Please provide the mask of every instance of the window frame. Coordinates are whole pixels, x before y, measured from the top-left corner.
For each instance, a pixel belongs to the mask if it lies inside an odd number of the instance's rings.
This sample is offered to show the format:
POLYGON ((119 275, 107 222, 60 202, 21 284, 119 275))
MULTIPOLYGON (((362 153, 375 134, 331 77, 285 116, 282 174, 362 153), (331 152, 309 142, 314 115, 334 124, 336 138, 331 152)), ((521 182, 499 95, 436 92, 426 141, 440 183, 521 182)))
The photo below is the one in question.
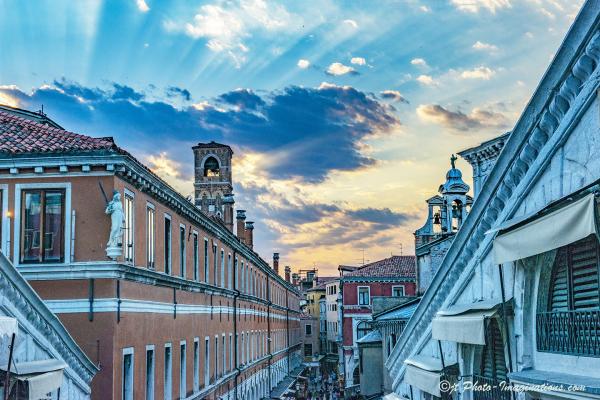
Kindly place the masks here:
POLYGON ((163 384, 164 400, 171 400, 173 387, 172 388, 173 381, 172 377, 173 373, 173 367, 172 369, 173 359, 173 352, 172 345, 170 342, 164 344, 163 377, 163 384), (167 364, 167 349, 169 349, 169 359, 167 364), (168 387, 171 390, 166 391, 168 387))
POLYGON ((124 217, 123 234, 123 259, 126 264, 135 265, 135 193, 127 188, 124 188, 122 197, 124 217), (128 208, 128 202, 131 202, 131 209, 128 208))
POLYGON ((194 272, 193 277, 194 281, 199 281, 200 279, 199 260, 200 253, 198 252, 200 251, 199 246, 199 235, 198 231, 194 230, 192 230, 192 236, 193 242, 192 240, 193 250, 193 264, 194 272))
POLYGON ((357 289, 357 304, 360 306, 367 306, 371 305, 370 300, 371 300, 370 291, 370 286, 358 286, 357 289), (361 302, 361 289, 367 289, 367 298, 368 300, 366 304, 361 302))
POLYGON ((127 377, 125 375, 126 372, 125 367, 125 360, 126 356, 129 356, 131 361, 130 370, 131 375, 129 381, 130 379, 131 400, 135 399, 135 366, 134 347, 127 347, 122 349, 121 368, 121 400, 128 400, 125 395, 126 386, 126 381, 127 377))
POLYGON ((156 211, 155 207, 152 203, 148 202, 146 204, 146 264, 147 268, 154 270, 156 266, 156 211))
POLYGON ((163 251, 164 263, 164 270, 163 272, 167 275, 172 275, 172 251, 173 253, 172 244, 172 234, 173 226, 172 219, 170 215, 164 212, 163 225, 163 231, 164 247, 163 251), (169 227, 168 238, 167 235, 167 229, 166 224, 167 219, 169 222, 169 227))
POLYGON ((180 340, 180 360, 179 383, 179 387, 180 399, 185 399, 187 396, 187 344, 186 340, 180 340))
POLYGON ((13 262, 16 267, 20 265, 45 265, 66 265, 73 261, 73 256, 71 246, 72 227, 71 194, 72 190, 70 182, 61 182, 59 183, 26 183, 14 185, 15 190, 14 225, 13 262), (22 219, 22 201, 23 199, 22 192, 29 190, 54 190, 57 189, 64 189, 64 199, 63 206, 64 210, 63 225, 63 260, 60 262, 47 262, 37 263, 21 262, 21 245, 22 239, 21 235, 22 219))
POLYGON ((10 229, 10 222, 11 218, 8 213, 8 201, 9 197, 8 188, 8 184, 0 184, 0 205, 1 203, 0 212, 0 251, 8 258, 10 258, 10 239, 9 235, 10 229))
POLYGON ((186 225, 180 222, 179 227, 179 259, 180 257, 179 264, 180 268, 179 275, 181 278, 186 279, 186 269, 187 259, 186 255, 187 251, 186 241, 186 225))
POLYGON ((392 287, 392 297, 405 297, 406 295, 405 286, 403 285, 395 285, 393 286, 392 287), (400 289, 402 293, 401 295, 397 296, 394 294, 394 290, 397 290, 395 289, 400 289))

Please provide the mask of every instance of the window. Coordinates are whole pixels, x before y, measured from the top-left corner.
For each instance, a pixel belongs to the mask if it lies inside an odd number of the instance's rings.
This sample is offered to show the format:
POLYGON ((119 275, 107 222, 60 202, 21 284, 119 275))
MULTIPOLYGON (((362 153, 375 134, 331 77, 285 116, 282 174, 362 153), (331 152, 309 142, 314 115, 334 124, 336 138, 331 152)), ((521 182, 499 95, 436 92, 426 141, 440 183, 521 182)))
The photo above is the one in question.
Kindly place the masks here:
POLYGON ((171 274, 171 261, 172 263, 171 256, 171 219, 169 215, 165 215, 164 224, 164 252, 165 274, 171 274))
POLYGON ((134 199, 133 194, 125 189, 124 204, 124 244, 123 249, 125 262, 132 263, 134 262, 134 216, 134 199))
POLYGON ((222 363, 221 370, 222 368, 221 375, 224 375, 226 370, 226 341, 225 334, 222 334, 222 363))
POLYGON ((200 353, 199 344, 199 338, 195 338, 194 340, 193 355, 193 391, 198 393, 200 385, 199 380, 199 356, 200 358, 199 351, 200 353))
POLYGON ((179 256, 180 262, 180 276, 183 278, 187 277, 186 276, 185 272, 186 268, 186 245, 185 247, 186 239, 186 229, 185 225, 180 225, 179 234, 180 232, 180 244, 179 248, 180 252, 179 256))
POLYGON ((241 261, 241 274, 240 272, 241 281, 240 288, 242 292, 244 292, 245 286, 245 274, 244 261, 241 261))
POLYGON ((370 288, 368 287, 358 287, 358 304, 361 305, 369 305, 370 303, 370 288))
POLYGON ((164 365, 164 400, 171 400, 172 392, 172 361, 171 344, 165 344, 164 365))
POLYGON ((481 352, 480 361, 478 371, 475 375, 473 381, 477 380, 483 384, 488 384, 492 386, 491 394, 493 399, 509 400, 511 397, 509 392, 501 390, 498 383, 507 380, 507 368, 505 358, 504 347, 497 318, 490 318, 487 322, 485 334, 486 338, 486 343, 481 352))
POLYGON ((361 321, 357 324, 356 333, 356 340, 360 339, 365 336, 370 332, 372 331, 372 326, 370 321, 361 321))
POLYGON ((392 289, 392 296, 395 297, 401 297, 405 296, 405 290, 404 286, 393 286, 392 289))
POLYGON ((228 270, 227 274, 228 276, 228 287, 229 289, 233 289, 232 282, 233 282, 232 263, 232 257, 231 253, 229 253, 227 262, 228 270))
POLYGON ((65 210, 65 190, 25 190, 22 202, 21 253, 21 263, 50 262, 63 262, 64 258, 65 234, 64 230, 65 210))
POLYGON ((154 206, 148 203, 146 211, 146 220, 147 224, 146 229, 147 230, 146 234, 147 244, 146 242, 147 250, 147 267, 151 269, 155 269, 155 211, 154 206))
POLYGON ((205 283, 209 283, 209 265, 208 244, 208 240, 206 237, 204 240, 204 279, 205 283))
POLYGON ((215 342, 214 351, 214 375, 213 377, 215 382, 217 380, 219 368, 219 352, 218 347, 219 349, 219 345, 218 334, 217 336, 216 334, 214 344, 215 342))
POLYGON ((193 260, 194 276, 194 280, 197 281, 199 280, 199 248, 198 233, 194 231, 193 236, 193 260))
POLYGON ((233 364, 233 356, 234 352, 233 343, 233 337, 231 333, 229 335, 229 371, 232 371, 234 367, 233 364))
POLYGON ((186 345, 185 341, 180 343, 180 380, 179 378, 180 384, 180 399, 185 399, 186 397, 187 386, 186 377, 186 345))
POLYGON ((539 351, 555 352, 580 356, 600 357, 600 295, 600 250, 598 240, 594 234, 570 245, 561 248, 557 250, 550 278, 540 283, 538 306, 538 312, 536 318, 537 347, 539 351))
POLYGON ((312 335, 312 326, 310 324, 306 324, 305 327, 305 334, 308 335, 312 335))
POLYGON ((240 280, 239 275, 238 262, 238 258, 236 257, 234 261, 235 278, 235 282, 234 282, 236 290, 237 289, 239 289, 239 282, 240 280))
POLYGON ((312 344, 310 343, 305 343, 304 346, 304 356, 307 357, 312 357, 313 353, 312 348, 312 344))
POLYGON ((123 350, 122 371, 122 400, 134 400, 133 385, 134 362, 133 355, 133 348, 128 348, 123 350))
POLYGON ((217 276, 218 271, 217 267, 218 263, 217 246, 216 244, 213 244, 213 284, 216 286, 218 282, 218 274, 217 276))
POLYGON ((207 388, 210 384, 210 341, 209 337, 205 337, 205 347, 204 368, 204 384, 207 388))
POLYGON ((225 262, 224 251, 225 250, 221 249, 220 256, 221 265, 220 278, 220 283, 221 287, 225 287, 225 262))
POLYGON ((152 346, 147 346, 146 351, 146 385, 145 383, 146 391, 146 400, 154 400, 154 396, 155 378, 154 379, 155 371, 154 348, 153 344, 152 346))

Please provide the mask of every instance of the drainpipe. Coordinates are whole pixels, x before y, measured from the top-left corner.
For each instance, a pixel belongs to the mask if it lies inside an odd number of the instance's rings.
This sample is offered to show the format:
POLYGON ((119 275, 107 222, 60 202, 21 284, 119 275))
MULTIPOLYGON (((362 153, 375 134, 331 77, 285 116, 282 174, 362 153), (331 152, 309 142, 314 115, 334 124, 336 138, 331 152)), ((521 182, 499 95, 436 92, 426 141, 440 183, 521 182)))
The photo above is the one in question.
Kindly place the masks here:
POLYGON ((233 323, 234 357, 234 361, 236 372, 234 378, 234 393, 236 400, 238 397, 238 378, 241 373, 239 368, 238 357, 238 344, 237 321, 237 300, 240 295, 240 292, 237 287, 237 269, 238 265, 237 258, 237 252, 238 251, 234 250, 233 255, 234 268, 233 269, 233 287, 234 291, 233 304, 233 323))

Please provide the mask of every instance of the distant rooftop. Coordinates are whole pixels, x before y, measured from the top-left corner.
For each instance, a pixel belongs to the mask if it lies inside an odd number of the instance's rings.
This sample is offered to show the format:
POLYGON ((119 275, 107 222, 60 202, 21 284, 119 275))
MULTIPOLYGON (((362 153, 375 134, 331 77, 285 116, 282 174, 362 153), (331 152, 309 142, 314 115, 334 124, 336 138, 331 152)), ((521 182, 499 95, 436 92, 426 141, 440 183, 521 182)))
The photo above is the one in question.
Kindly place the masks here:
POLYGON ((209 141, 211 142, 205 143, 201 142, 192 147, 192 149, 203 148, 226 148, 232 151, 231 147, 225 144, 218 143, 214 141, 209 141))
POLYGON ((391 256, 391 257, 367 264, 355 270, 344 275, 344 277, 372 277, 376 278, 389 277, 403 277, 414 278, 416 275, 416 256, 391 256))

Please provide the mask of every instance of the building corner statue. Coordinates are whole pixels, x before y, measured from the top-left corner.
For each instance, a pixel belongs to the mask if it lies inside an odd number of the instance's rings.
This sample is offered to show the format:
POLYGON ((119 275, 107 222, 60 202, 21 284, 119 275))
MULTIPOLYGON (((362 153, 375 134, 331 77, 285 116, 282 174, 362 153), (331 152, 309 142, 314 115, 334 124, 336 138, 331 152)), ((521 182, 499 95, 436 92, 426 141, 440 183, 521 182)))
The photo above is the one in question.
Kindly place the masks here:
POLYGON ((111 228, 106 250, 107 256, 115 261, 118 256, 122 255, 122 233, 124 222, 124 215, 123 206, 121 202, 121 196, 119 192, 115 190, 113 193, 113 197, 111 201, 107 203, 105 213, 111 216, 111 228))

